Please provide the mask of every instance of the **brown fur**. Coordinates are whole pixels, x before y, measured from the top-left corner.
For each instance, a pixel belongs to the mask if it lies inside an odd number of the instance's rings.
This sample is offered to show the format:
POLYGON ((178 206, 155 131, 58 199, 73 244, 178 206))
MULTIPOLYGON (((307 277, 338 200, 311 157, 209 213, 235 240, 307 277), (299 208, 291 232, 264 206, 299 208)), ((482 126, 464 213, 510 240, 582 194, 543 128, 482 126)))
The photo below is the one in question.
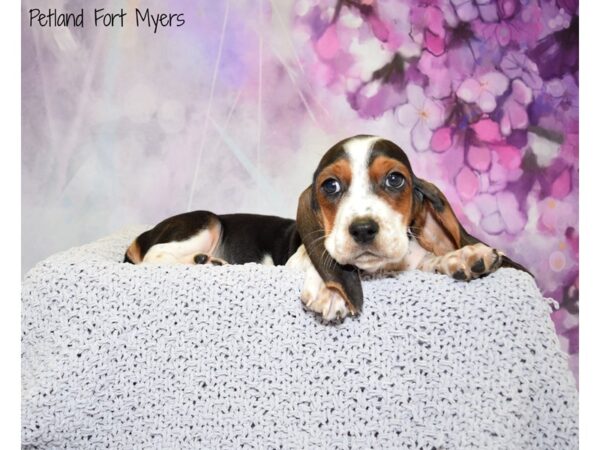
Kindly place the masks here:
POLYGON ((337 202, 331 202, 321 190, 320 187, 328 178, 336 178, 344 186, 349 186, 352 179, 352 174, 349 162, 345 159, 341 159, 324 169, 319 175, 316 181, 317 191, 317 201, 321 210, 324 229, 326 235, 330 233, 334 223, 338 205, 337 202))
POLYGON ((333 281, 329 281, 325 283, 326 287, 337 292, 343 299, 350 315, 357 315, 359 311, 358 312, 357 308, 348 297, 348 296, 344 288, 340 283, 333 281))
POLYGON ((438 256, 450 252, 468 244, 468 242, 463 242, 462 236, 463 232, 457 218, 443 193, 434 185, 424 180, 418 179, 419 188, 429 193, 425 197, 425 201, 416 207, 413 212, 413 223, 412 227, 416 235, 417 240, 422 247, 438 256), (435 196, 436 204, 431 201, 427 201, 428 196, 435 196))
POLYGON ((370 164, 369 171, 369 177, 373 185, 378 187, 377 189, 378 195, 382 197, 393 209, 402 215, 406 224, 410 223, 413 199, 412 194, 412 177, 409 169, 398 160, 384 156, 379 156, 370 164), (391 193, 381 188, 387 175, 394 171, 401 173, 406 178, 406 183, 402 190, 396 193, 391 193))
POLYGON ((137 264, 141 263, 142 261, 142 257, 140 247, 136 239, 132 242, 128 248, 126 253, 127 257, 131 260, 132 263, 137 264))
POLYGON ((321 208, 317 212, 313 208, 312 196, 313 192, 311 185, 300 195, 297 213, 297 227, 306 251, 319 275, 327 287, 340 293, 352 315, 358 314, 362 307, 363 297, 359 274, 357 269, 350 266, 341 267, 326 251, 324 245, 324 231, 321 208))

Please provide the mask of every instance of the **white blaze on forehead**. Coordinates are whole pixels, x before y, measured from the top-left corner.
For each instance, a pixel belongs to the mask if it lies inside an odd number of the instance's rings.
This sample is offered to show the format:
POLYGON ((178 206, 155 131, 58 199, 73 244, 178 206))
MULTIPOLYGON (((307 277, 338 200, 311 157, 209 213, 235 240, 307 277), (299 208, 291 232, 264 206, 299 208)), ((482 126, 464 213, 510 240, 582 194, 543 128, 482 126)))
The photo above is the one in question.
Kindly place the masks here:
POLYGON ((366 270, 376 270, 391 260, 401 259, 407 251, 408 245, 408 240, 402 214, 396 211, 382 198, 373 191, 369 174, 369 162, 374 144, 382 138, 371 136, 353 138, 344 144, 344 150, 348 156, 351 172, 351 182, 338 207, 331 233, 325 240, 325 246, 332 257, 342 264, 355 263, 359 267, 366 270), (370 249, 381 256, 381 261, 368 263, 364 266, 353 260, 364 250, 355 243, 349 232, 349 227, 354 220, 367 217, 375 221, 379 227, 379 232, 370 249))
POLYGON ((344 145, 344 149, 349 157, 351 169, 352 177, 351 183, 349 189, 348 195, 345 200, 351 197, 358 198, 363 198, 372 194, 370 189, 369 170, 368 164, 373 146, 380 138, 376 137, 359 137, 351 140, 344 145))

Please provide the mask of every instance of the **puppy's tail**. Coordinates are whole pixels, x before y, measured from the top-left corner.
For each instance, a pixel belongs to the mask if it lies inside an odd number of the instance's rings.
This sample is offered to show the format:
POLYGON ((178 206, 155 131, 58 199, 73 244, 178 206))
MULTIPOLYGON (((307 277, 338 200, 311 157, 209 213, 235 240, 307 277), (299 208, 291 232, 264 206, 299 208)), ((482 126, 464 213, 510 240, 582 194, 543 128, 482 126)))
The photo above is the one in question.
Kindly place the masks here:
POLYGON ((138 264, 142 261, 140 247, 136 238, 130 245, 127 250, 124 256, 123 263, 138 264))

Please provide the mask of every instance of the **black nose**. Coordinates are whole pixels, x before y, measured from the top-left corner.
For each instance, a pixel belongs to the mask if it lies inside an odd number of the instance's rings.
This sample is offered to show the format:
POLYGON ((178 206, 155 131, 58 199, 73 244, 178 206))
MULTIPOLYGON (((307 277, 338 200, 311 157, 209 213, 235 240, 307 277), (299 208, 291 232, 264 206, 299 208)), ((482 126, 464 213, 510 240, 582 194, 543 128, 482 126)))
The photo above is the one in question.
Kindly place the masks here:
POLYGON ((378 224, 374 220, 370 219, 358 219, 351 224, 349 228, 349 233, 357 243, 361 244, 365 244, 369 243, 373 241, 379 229, 378 224))

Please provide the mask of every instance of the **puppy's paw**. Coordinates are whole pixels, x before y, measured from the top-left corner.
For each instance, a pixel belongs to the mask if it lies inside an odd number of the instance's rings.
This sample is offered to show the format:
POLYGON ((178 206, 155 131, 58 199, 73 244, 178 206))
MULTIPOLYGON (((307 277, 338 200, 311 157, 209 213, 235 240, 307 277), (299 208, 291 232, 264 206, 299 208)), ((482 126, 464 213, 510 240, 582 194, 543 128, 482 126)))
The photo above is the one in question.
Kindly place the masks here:
POLYGON ((338 319, 342 319, 348 315, 348 309, 342 296, 336 290, 327 287, 313 267, 307 271, 303 289, 301 293, 301 300, 307 308, 322 315, 324 320, 331 321, 338 319))
POLYGON ((209 255, 200 253, 202 254, 196 254, 193 258, 193 260, 195 264, 204 265, 211 265, 218 266, 225 265, 228 263, 227 262, 221 259, 213 257, 209 255))
POLYGON ((423 270, 449 275, 458 280, 462 280, 467 281, 484 276, 497 270, 501 266, 503 254, 497 250, 481 243, 467 246, 441 256, 434 257, 424 263, 423 270))

